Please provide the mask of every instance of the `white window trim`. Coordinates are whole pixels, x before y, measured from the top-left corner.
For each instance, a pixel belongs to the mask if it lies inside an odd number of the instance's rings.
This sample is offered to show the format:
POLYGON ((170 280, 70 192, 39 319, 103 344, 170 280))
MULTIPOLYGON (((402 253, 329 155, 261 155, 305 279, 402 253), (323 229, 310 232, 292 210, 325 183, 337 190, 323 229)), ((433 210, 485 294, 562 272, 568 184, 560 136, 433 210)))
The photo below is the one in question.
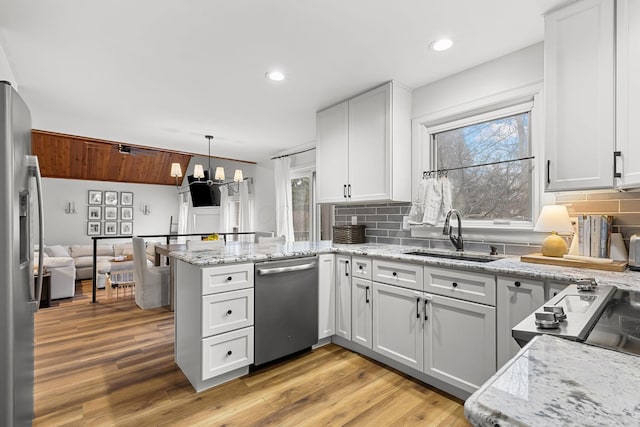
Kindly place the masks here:
MULTIPOLYGON (((507 224, 500 222, 489 224, 485 221, 463 221, 463 235, 467 240, 512 243, 540 243, 545 236, 533 232, 533 226, 544 200, 548 202, 549 198, 544 196, 540 170, 543 171, 544 148, 541 136, 544 128, 543 119, 543 104, 542 83, 519 88, 415 118, 412 120, 414 159, 414 176, 412 181, 413 197, 416 198, 422 171, 430 169, 431 159, 431 141, 434 134, 440 132, 504 116, 530 111, 530 129, 531 155, 536 157, 532 162, 532 193, 533 221, 513 221, 507 224)), ((441 239, 443 223, 435 226, 411 226, 412 236, 441 239)))
POLYGON ((311 191, 310 198, 309 211, 311 216, 310 233, 310 241, 314 241, 318 240, 319 232, 319 218, 317 210, 315 208, 316 204, 315 185, 315 164, 306 164, 296 168, 292 168, 290 171, 290 179, 293 179, 305 177, 309 178, 311 186, 310 191, 311 191))

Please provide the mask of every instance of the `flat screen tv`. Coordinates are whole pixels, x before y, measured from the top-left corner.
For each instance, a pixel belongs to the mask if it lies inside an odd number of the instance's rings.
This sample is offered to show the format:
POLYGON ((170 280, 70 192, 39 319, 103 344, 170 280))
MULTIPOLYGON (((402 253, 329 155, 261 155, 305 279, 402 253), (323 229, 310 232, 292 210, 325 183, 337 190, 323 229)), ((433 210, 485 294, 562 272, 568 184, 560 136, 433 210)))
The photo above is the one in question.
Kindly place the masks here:
POLYGON ((191 175, 187 176, 188 180, 193 207, 220 206, 220 194, 219 185, 215 184, 210 186, 207 184, 208 176, 208 172, 204 171, 205 176, 203 179, 199 180, 191 175))

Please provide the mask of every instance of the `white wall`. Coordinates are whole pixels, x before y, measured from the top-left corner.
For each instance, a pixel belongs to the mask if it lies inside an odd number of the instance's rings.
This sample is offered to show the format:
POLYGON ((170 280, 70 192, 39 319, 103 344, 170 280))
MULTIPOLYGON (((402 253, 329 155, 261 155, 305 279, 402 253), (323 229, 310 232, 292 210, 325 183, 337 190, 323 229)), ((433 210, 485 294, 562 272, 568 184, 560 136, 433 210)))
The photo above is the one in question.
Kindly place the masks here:
POLYGON ((18 85, 10 65, 2 44, 0 44, 0 81, 9 81, 16 90, 18 89, 18 85))
POLYGON ((178 199, 176 187, 172 186, 93 181, 47 178, 43 178, 43 200, 45 217, 44 240, 46 245, 61 244, 87 244, 93 242, 87 233, 88 190, 126 191, 133 192, 133 206, 134 210, 133 221, 133 235, 168 234, 171 215, 177 222, 178 208, 178 199), (66 202, 74 202, 77 212, 73 214, 65 214, 65 208, 66 202), (143 215, 141 208, 146 202, 150 205, 152 212, 148 215, 143 215))
POLYGON ((412 117, 417 117, 438 112, 477 100, 534 84, 543 81, 543 42, 531 46, 469 69, 427 85, 418 88, 413 91, 413 106, 412 117))

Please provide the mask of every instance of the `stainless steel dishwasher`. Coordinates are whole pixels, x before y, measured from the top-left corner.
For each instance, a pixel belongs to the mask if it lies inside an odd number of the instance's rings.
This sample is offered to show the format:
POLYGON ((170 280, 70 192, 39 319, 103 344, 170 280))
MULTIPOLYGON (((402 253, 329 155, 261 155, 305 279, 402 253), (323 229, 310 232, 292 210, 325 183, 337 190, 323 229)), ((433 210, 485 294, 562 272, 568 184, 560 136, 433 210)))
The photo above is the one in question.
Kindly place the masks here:
POLYGON ((274 261, 255 263, 255 276, 254 289, 255 309, 254 330, 255 334, 254 365, 257 366, 299 351, 309 348, 318 342, 318 275, 317 256, 274 261))

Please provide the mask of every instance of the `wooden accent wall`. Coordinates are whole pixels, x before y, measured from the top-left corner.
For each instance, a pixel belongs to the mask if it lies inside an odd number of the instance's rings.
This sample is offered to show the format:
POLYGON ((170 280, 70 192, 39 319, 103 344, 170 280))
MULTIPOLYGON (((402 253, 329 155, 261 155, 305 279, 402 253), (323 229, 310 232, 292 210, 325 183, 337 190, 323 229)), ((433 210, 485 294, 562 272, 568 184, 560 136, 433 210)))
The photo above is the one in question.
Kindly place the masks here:
POLYGON ((38 158, 43 177, 57 178, 168 185, 175 185, 176 181, 170 175, 171 164, 175 162, 180 163, 184 175, 192 155, 187 153, 174 152, 115 142, 37 130, 32 130, 32 151, 38 158), (122 144, 130 148, 131 154, 119 154, 118 147, 122 144))

